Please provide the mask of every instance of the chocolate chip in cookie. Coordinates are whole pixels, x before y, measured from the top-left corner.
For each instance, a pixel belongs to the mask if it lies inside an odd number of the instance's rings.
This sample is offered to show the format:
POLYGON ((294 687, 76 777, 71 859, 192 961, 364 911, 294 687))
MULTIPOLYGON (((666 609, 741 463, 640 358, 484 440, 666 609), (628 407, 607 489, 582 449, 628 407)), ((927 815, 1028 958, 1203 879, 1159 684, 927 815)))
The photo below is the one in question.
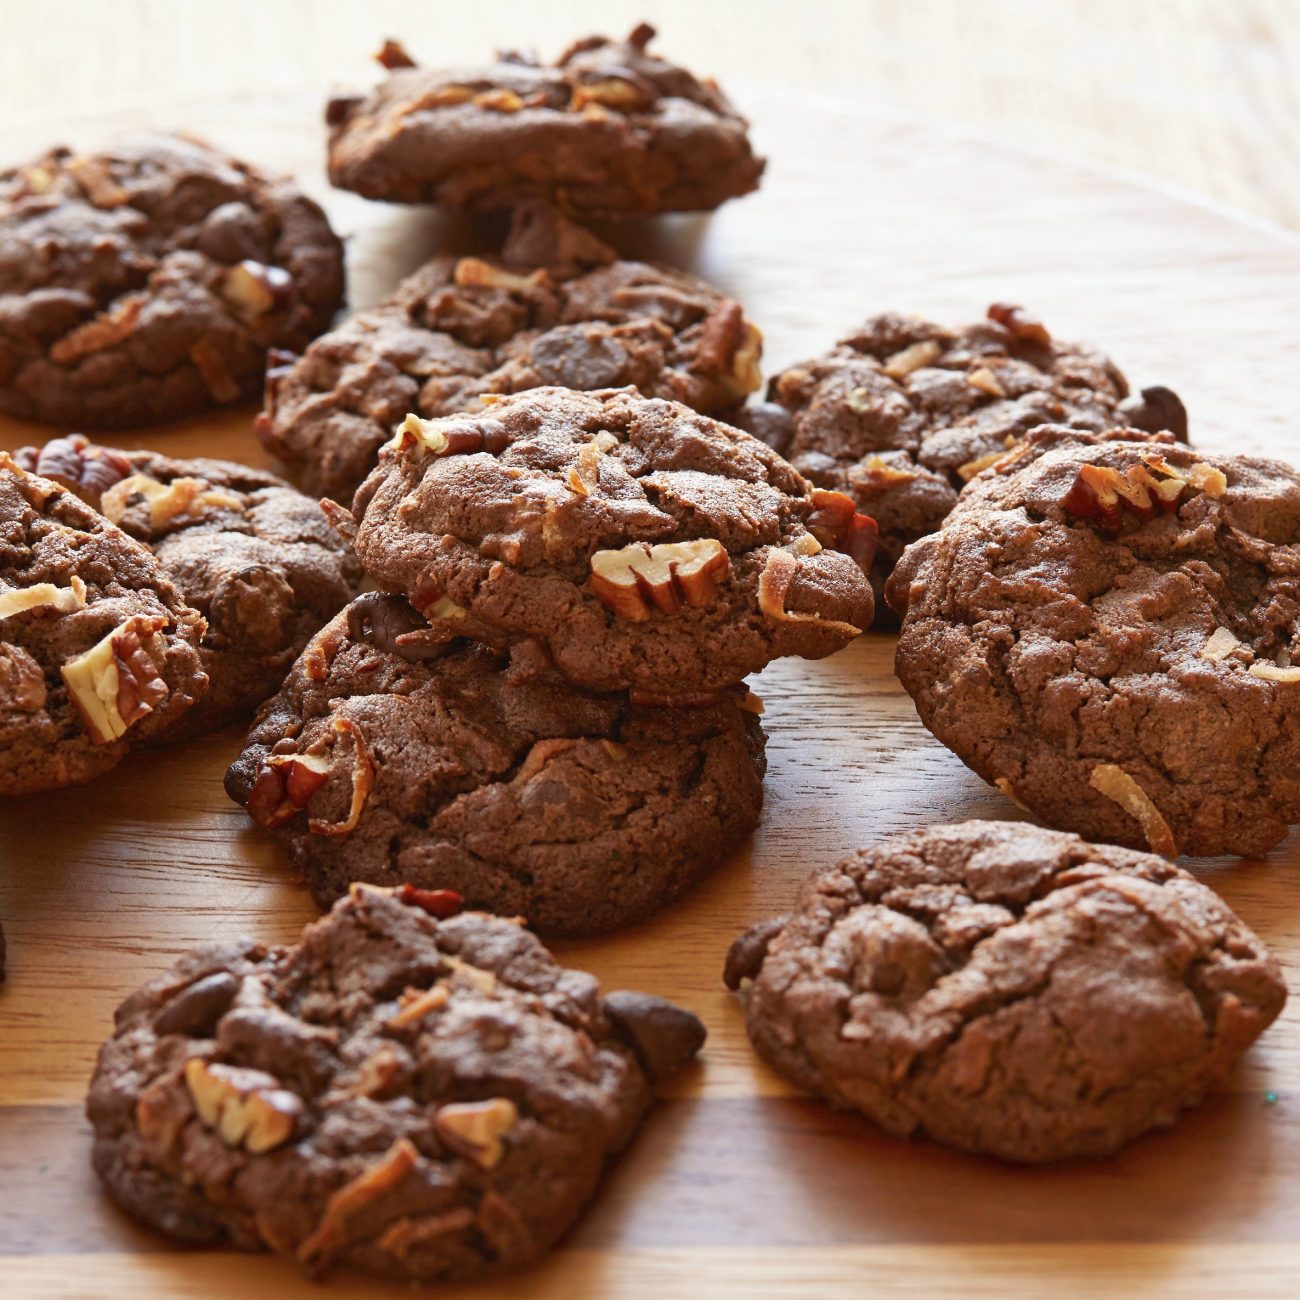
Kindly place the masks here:
POLYGON ((207 627, 203 616, 189 606, 153 554, 57 483, 26 472, 7 453, 0 453, 0 794, 17 795, 86 781, 116 766, 132 747, 166 733, 202 697, 208 683, 198 647, 207 627))
POLYGON ((479 68, 436 70, 419 67, 401 47, 390 42, 380 54, 389 74, 370 95, 337 96, 328 106, 330 180, 336 185, 375 199, 481 210, 506 209, 528 199, 545 199, 576 215, 617 217, 714 208, 757 187, 765 163, 751 152, 747 125, 718 87, 648 52, 654 29, 642 23, 623 42, 595 36, 575 43, 553 66, 509 57, 479 68))
POLYGON ((300 349, 328 325, 344 294, 342 246, 319 207, 287 179, 270 176, 191 137, 159 134, 129 137, 98 154, 79 154, 62 147, 0 175, 0 409, 17 417, 101 429, 160 422, 253 396, 261 384, 268 346, 300 349))
POLYGON ((909 546, 887 585, 888 599, 903 619, 895 666, 925 725, 974 770, 1049 825, 1097 839, 1174 855, 1262 854, 1277 843, 1300 817, 1296 764, 1300 733, 1300 474, 1278 461, 1204 453, 1132 430, 1098 436, 1044 428, 971 482, 938 533, 909 546))
POLYGON ((893 1135, 925 1134, 944 1145, 1030 1163, 1111 1153, 1148 1129, 1167 1127, 1225 1078, 1245 1049, 1278 1016, 1287 996, 1280 969, 1265 945, 1211 890, 1158 856, 1084 842, 1077 836, 1010 823, 970 822, 896 835, 810 878, 791 913, 740 938, 728 956, 726 980, 733 989, 752 979, 747 1005, 748 1030, 759 1053, 788 1079, 840 1107, 857 1109, 893 1135))
POLYGON ((872 596, 867 576, 876 528, 843 493, 816 491, 763 442, 670 401, 647 399, 628 389, 581 393, 559 388, 541 388, 493 401, 481 413, 403 422, 353 503, 352 516, 333 508, 336 523, 351 539, 364 567, 381 587, 407 595, 443 637, 466 635, 498 646, 538 640, 568 680, 594 690, 632 689, 670 695, 721 689, 783 654, 819 658, 838 650, 872 622, 872 596))
POLYGON ((673 704, 578 690, 553 671, 536 645, 520 645, 508 657, 487 648, 432 639, 428 623, 403 598, 374 592, 360 597, 314 639, 275 698, 267 703, 226 779, 227 789, 258 824, 273 831, 323 907, 357 881, 456 891, 469 905, 524 917, 542 933, 570 935, 604 932, 642 920, 714 868, 755 828, 761 806, 764 737, 743 687, 673 704))
POLYGON ((14 453, 20 465, 66 486, 153 552, 186 601, 208 622, 200 650, 210 684, 206 695, 164 736, 168 741, 201 734, 248 715, 278 687, 288 668, 318 628, 356 594, 362 579, 359 563, 324 518, 318 503, 271 474, 230 462, 206 459, 179 460, 148 451, 122 451, 92 444, 78 434, 14 453))
POLYGON ((92 1080, 87 1110, 95 1133, 93 1161, 111 1196, 129 1212, 180 1240, 276 1252, 316 1276, 335 1264, 410 1282, 458 1280, 521 1266, 545 1253, 579 1217, 609 1160, 628 1144, 653 1100, 652 1085, 696 1054, 705 1034, 695 1016, 656 997, 617 993, 604 1000, 593 976, 559 966, 534 936, 512 922, 472 913, 439 919, 413 893, 357 887, 293 946, 267 950, 248 940, 196 948, 122 1004, 92 1080))

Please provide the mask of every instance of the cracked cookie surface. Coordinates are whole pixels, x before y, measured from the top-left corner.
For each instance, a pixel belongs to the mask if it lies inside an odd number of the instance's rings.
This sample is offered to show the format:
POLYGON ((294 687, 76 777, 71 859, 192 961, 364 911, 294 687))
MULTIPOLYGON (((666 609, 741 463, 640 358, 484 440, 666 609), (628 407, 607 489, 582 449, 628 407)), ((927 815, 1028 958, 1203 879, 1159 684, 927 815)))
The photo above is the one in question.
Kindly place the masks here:
POLYGON ((978 773, 1053 827, 1170 855, 1264 854, 1300 819, 1300 507, 1300 475, 1278 461, 1198 453, 1167 441, 1083 440, 1045 429, 1027 439, 1016 457, 974 479, 939 532, 909 547, 887 585, 888 598, 903 619, 895 666, 925 725, 978 773))
POLYGON ((839 649, 872 622, 872 594, 864 572, 875 530, 842 494, 818 493, 767 446, 748 435, 673 403, 618 389, 586 393, 546 387, 494 401, 481 413, 405 422, 354 499, 352 517, 333 511, 368 572, 381 587, 406 594, 445 637, 464 635, 498 646, 536 638, 568 679, 595 690, 633 689, 676 694, 723 688, 784 654, 818 659, 839 649))
POLYGON ((316 340, 300 358, 282 356, 268 378, 266 410, 256 424, 262 442, 307 490, 345 502, 373 467, 379 449, 408 412, 431 418, 480 407, 484 396, 549 385, 586 389, 635 385, 644 395, 676 399, 707 414, 728 409, 758 388, 761 335, 736 302, 694 276, 668 267, 618 259, 614 251, 550 211, 530 206, 518 213, 500 258, 437 257, 403 281, 389 297, 316 340))
POLYGON ((293 947, 265 949, 248 940, 200 946, 125 1001, 99 1057, 88 1100, 94 1165, 113 1197, 131 1213, 183 1241, 273 1250, 315 1275, 336 1263, 392 1278, 425 1281, 468 1278, 521 1265, 545 1252, 575 1220, 594 1191, 606 1162, 629 1142, 652 1100, 652 1085, 690 1060, 705 1039, 695 1016, 659 998, 620 992, 603 997, 593 976, 560 967, 533 935, 510 922, 475 914, 447 917, 446 898, 406 890, 395 895, 358 886, 293 947))
POLYGON ((996 303, 985 320, 953 330, 916 316, 885 313, 870 318, 823 357, 788 368, 770 381, 767 401, 738 414, 738 422, 775 447, 816 485, 850 494, 860 510, 876 519, 881 536, 872 568, 879 621, 892 621, 879 592, 906 545, 937 529, 973 473, 999 457, 1029 430, 1044 423, 1098 432, 1126 422, 1156 433, 1167 429, 1186 441, 1187 413, 1170 389, 1150 388, 1130 399, 1127 381, 1111 360, 1088 346, 1060 341, 1021 308, 996 303))
POLYGON ((26 472, 7 454, 0 452, 0 793, 14 795, 86 781, 116 766, 132 747, 167 732, 200 699, 208 683, 198 647, 206 627, 203 617, 186 603, 153 554, 60 485, 26 472))
POLYGON ((521 916, 541 932, 573 935, 608 931, 643 919, 712 869, 755 828, 762 802, 763 733, 740 688, 685 708, 632 703, 627 695, 596 695, 567 685, 534 646, 518 646, 509 658, 481 646, 429 641, 427 623, 402 598, 375 593, 361 597, 318 635, 261 714, 226 779, 227 790, 259 824, 273 830, 324 907, 356 880, 456 890, 472 905, 521 916))
POLYGON ((810 878, 790 915, 757 926, 732 945, 725 976, 732 989, 748 978, 748 1030, 761 1055, 793 1082, 841 1107, 857 1109, 896 1136, 924 1133, 946 1145, 1033 1164, 1076 1155, 1105 1156, 1148 1129, 1166 1127, 1225 1077, 1242 1053, 1279 1013, 1287 996, 1280 969, 1264 944, 1211 890, 1161 858, 1015 823, 971 822, 896 835, 810 878))
POLYGON ((646 51, 655 30, 641 23, 624 42, 596 36, 577 42, 552 66, 517 56, 478 68, 439 70, 416 67, 400 46, 387 46, 383 58, 392 71, 369 96, 336 97, 328 106, 330 180, 374 200, 430 203, 477 210, 503 209, 537 197, 584 216, 619 216, 708 209, 756 189, 765 164, 751 152, 746 123, 716 86, 646 51))
POLYGON ((160 134, 127 137, 99 154, 77 154, 63 147, 0 175, 0 409, 21 418, 100 429, 160 422, 252 396, 260 387, 269 346, 300 348, 328 325, 344 294, 342 247, 319 207, 285 178, 268 176, 196 139, 160 134))
POLYGON ((362 579, 360 565, 326 521, 317 503, 272 474, 230 462, 202 458, 179 460, 148 451, 124 451, 98 446, 75 435, 14 453, 21 465, 69 488, 154 553, 184 599, 202 614, 208 626, 199 650, 210 681, 206 695, 165 737, 170 740, 201 734, 248 715, 279 686, 288 668, 313 634, 357 592, 362 579))

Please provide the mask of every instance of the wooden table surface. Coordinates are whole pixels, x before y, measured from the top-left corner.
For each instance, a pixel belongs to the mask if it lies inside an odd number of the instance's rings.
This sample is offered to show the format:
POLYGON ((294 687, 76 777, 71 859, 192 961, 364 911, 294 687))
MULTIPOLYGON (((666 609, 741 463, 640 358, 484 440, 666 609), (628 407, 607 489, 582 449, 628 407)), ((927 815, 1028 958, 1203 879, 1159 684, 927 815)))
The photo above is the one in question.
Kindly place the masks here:
MULTIPOLYGON (((751 847, 651 924, 605 939, 556 945, 562 958, 607 982, 673 996, 702 1014, 711 1032, 702 1064, 675 1084, 576 1232, 541 1269, 470 1293, 476 1296, 843 1295, 1296 1295, 1300 1271, 1300 998, 1224 1089, 1170 1133, 1145 1137, 1115 1159, 1030 1171, 885 1138, 864 1122, 797 1097, 751 1055, 738 1003, 720 984, 727 943, 751 921, 784 909, 807 871, 897 828, 1016 812, 925 733, 891 672, 892 638, 872 634, 827 662, 773 664, 754 684, 766 700, 770 766, 764 819, 751 847)), ((637 224, 616 233, 622 248, 697 270, 739 296, 767 333, 769 370, 820 349, 869 311, 894 307, 963 320, 997 297, 1029 302, 1058 333, 1104 343, 1136 381, 1174 384, 1190 405, 1196 442, 1222 449, 1290 452, 1300 391, 1300 238, 1122 180, 1065 157, 1021 152, 959 127, 779 88, 779 79, 733 77, 772 166, 762 192, 716 215, 637 224)), ((0 806, 0 912, 11 942, 11 978, 0 992, 0 1296, 29 1297, 315 1295, 284 1263, 266 1258, 179 1250, 123 1217, 100 1195, 88 1166, 88 1131, 79 1107, 115 1003, 191 943, 243 932, 287 942, 315 912, 273 848, 222 793, 219 776, 241 742, 233 730, 181 749, 134 757, 96 784, 0 806)), ((19 112, 0 123, 5 156, 19 157, 65 135, 82 144, 133 121, 176 121, 256 159, 295 170, 348 235, 353 305, 365 305, 438 246, 481 247, 491 231, 329 192, 320 173, 317 93, 273 86, 254 100, 221 81, 228 49, 214 43, 214 84, 167 82, 168 114, 127 97, 98 112, 76 87, 56 114, 19 93, 19 112)), ((1295 836, 1264 861, 1189 864, 1277 948, 1294 989, 1300 964, 1294 881, 1300 850, 1295 836)), ((244 409, 116 441, 261 462, 244 409)), ((49 432, 0 420, 0 448, 49 432)), ((345 1294, 384 1294, 383 1287, 340 1275, 327 1286, 345 1294)), ((721 21, 707 6, 695 28, 682 17, 680 48, 721 21)), ((260 27, 251 26, 249 58, 274 63, 260 27)), ((913 24, 890 8, 904 48, 915 48, 913 24)), ((262 6, 282 37, 288 7, 262 6)), ((123 0, 124 27, 148 8, 123 0)))

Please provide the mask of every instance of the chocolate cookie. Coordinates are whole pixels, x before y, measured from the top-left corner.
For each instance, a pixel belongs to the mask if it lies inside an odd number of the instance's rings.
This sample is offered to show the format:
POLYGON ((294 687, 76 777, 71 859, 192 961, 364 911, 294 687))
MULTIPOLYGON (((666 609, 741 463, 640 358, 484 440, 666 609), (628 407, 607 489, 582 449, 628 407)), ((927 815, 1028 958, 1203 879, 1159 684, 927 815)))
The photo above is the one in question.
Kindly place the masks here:
POLYGON ((203 614, 209 626, 199 649, 211 685, 202 700, 166 738, 200 734, 249 713, 278 688, 288 668, 318 628, 356 593, 363 577, 358 562, 326 522, 318 504, 273 475, 235 463, 206 459, 177 460, 147 451, 120 451, 88 443, 84 437, 74 435, 14 454, 22 466, 71 489, 126 532, 151 548, 186 601, 203 614))
POLYGON ((206 945, 191 952, 119 1007, 114 1034, 101 1051, 88 1102, 96 1169, 117 1203, 164 1232, 187 1241, 274 1250, 316 1275, 335 1263, 400 1280, 459 1280, 524 1264, 543 1254, 574 1222, 598 1185, 606 1160, 627 1145, 652 1101, 651 1086, 694 1057, 706 1035, 697 1017, 661 999, 630 993, 602 994, 591 975, 559 967, 535 937, 510 922, 472 913, 445 919, 456 900, 409 889, 392 894, 358 886, 327 917, 306 929, 298 946, 267 950, 249 941, 206 945))
POLYGON ((995 303, 986 320, 954 331, 917 317, 889 313, 873 317, 822 358, 791 367, 771 380, 768 401, 740 414, 739 423, 772 445, 817 486, 847 493, 879 526, 880 540, 872 570, 879 621, 892 622, 878 594, 906 544, 934 531, 952 508, 964 483, 1036 425, 1051 424, 1098 432, 1125 423, 1155 432, 1168 429, 1186 441, 1187 415, 1179 399, 1167 388, 1149 388, 1131 399, 1124 376, 1107 357, 1087 347, 1055 340, 1041 323, 1019 307, 995 303))
POLYGON ((526 199, 543 198, 575 214, 613 216, 710 209, 756 188, 765 163, 752 153, 745 122, 716 85, 646 52, 655 29, 642 23, 622 43, 598 36, 576 42, 552 67, 516 55, 479 68, 436 70, 417 67, 401 47, 390 42, 379 57, 392 71, 370 95, 335 98, 328 106, 330 179, 335 185, 377 200, 432 203, 475 210, 506 209, 526 199))
POLYGON ((857 1109, 894 1135, 926 1134, 939 1143, 1027 1163, 1109 1154, 1146 1130, 1170 1125, 1226 1076, 1245 1049, 1277 1017, 1287 997, 1281 971, 1263 942, 1210 890, 1160 857, 1086 842, 1075 836, 1010 823, 970 822, 894 836, 809 879, 791 915, 755 927, 731 947, 724 975, 733 989, 749 978, 748 1029, 758 1052, 785 1077, 841 1107, 857 1109))
POLYGON ((677 399, 707 414, 732 408, 760 385, 761 335, 737 303, 693 276, 661 266, 618 260, 614 251, 551 212, 530 207, 518 214, 500 259, 437 257, 405 280, 389 298, 316 341, 301 358, 282 356, 268 378, 265 413, 256 422, 263 443, 309 491, 347 501, 375 462, 379 448, 408 411, 431 418, 481 406, 484 396, 547 385, 584 389, 634 385, 645 395, 677 399))
POLYGON ((372 593, 358 599, 315 638, 253 727, 244 752, 227 773, 226 788, 258 824, 274 829, 323 908, 356 881, 456 889, 471 905, 525 917, 538 931, 576 936, 620 928, 649 915, 724 859, 756 826, 762 801, 763 735, 743 687, 681 709, 577 690, 551 670, 535 646, 518 646, 509 658, 482 646, 428 641, 428 625, 401 597, 372 593))
POLYGON ((153 555, 61 486, 23 471, 8 454, 0 452, 0 794, 14 795, 86 781, 114 767, 132 747, 166 732, 202 695, 207 685, 198 647, 206 626, 202 616, 186 604, 153 555))
POLYGON ((194 139, 168 134, 127 138, 101 154, 84 155, 62 147, 0 176, 0 409, 18 417, 96 428, 114 428, 163 421, 250 396, 259 390, 268 346, 300 348, 328 325, 344 296, 342 248, 319 207, 284 178, 270 177, 194 139))
POLYGON ((558 388, 541 388, 495 401, 482 413, 404 422, 353 502, 353 515, 327 506, 379 586, 408 595, 444 639, 464 635, 498 646, 536 638, 569 680, 595 690, 628 689, 680 695, 725 687, 783 654, 820 658, 842 647, 872 621, 872 595, 865 575, 875 531, 844 494, 815 491, 768 447, 748 435, 668 401, 646 399, 627 389, 580 393, 558 388))
POLYGON ((1169 855, 1264 854, 1300 816, 1300 587, 1300 475, 1280 462, 1200 453, 1166 442, 1087 439, 1045 429, 970 484, 939 532, 909 547, 887 584, 888 599, 903 619, 895 667, 927 727, 977 772, 1050 826, 1169 855))

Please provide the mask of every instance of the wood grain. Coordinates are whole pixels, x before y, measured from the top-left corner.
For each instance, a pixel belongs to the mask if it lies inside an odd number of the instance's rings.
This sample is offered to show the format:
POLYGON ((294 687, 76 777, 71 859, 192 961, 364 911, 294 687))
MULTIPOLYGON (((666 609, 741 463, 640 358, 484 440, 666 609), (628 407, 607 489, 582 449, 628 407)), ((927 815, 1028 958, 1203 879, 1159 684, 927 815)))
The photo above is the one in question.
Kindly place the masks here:
MULTIPOLYGON (((703 1015, 711 1034, 702 1065, 679 1081, 574 1237, 539 1271, 474 1296, 694 1294, 816 1295, 1053 1294, 1290 1294, 1300 1255, 1300 1137, 1294 1081, 1300 1074, 1300 1004, 1288 1010, 1225 1090, 1171 1133, 1147 1137, 1114 1161, 1027 1172, 884 1138, 863 1122, 797 1098, 752 1057, 737 1003, 720 985, 728 941, 751 921, 786 908, 805 873, 892 830, 952 819, 1016 814, 923 731, 891 672, 892 638, 872 634, 827 662, 773 664, 755 683, 767 703, 770 769, 764 821, 751 846, 665 915, 618 937, 559 945, 563 959, 593 970, 609 986, 641 987, 679 999, 703 1015)), ((749 105, 774 163, 762 193, 709 219, 686 218, 618 230, 619 244, 702 272, 738 295, 767 332, 771 368, 820 349, 869 311, 893 306, 963 320, 997 297, 1026 300, 1060 333, 1103 341, 1136 380, 1170 382, 1188 399, 1197 441, 1219 447, 1289 453, 1299 386, 1300 241, 1060 160, 1032 156, 900 116, 767 93, 749 105)), ((314 1294, 274 1260, 178 1251, 119 1217, 94 1187, 80 1097, 116 1002, 189 943, 242 931, 286 941, 315 913, 276 852, 221 793, 220 773, 240 746, 235 730, 184 748, 137 755, 97 783, 0 807, 0 909, 11 943, 11 979, 0 993, 0 1293, 28 1296, 314 1294)), ((438 242, 481 247, 495 232, 331 195, 320 179, 314 100, 285 96, 250 105, 195 101, 186 120, 225 144, 302 173, 350 236, 353 303, 370 302, 438 242)), ((1300 958, 1293 884, 1300 857, 1294 837, 1265 861, 1192 864, 1279 950, 1294 987, 1300 958)), ((242 410, 117 441, 261 461, 242 410)), ((0 423, 0 446, 14 446, 47 430, 0 423)), ((106 132, 136 113, 76 124, 106 132)), ((364 1294, 364 1284, 340 1277, 335 1289, 364 1294)))

